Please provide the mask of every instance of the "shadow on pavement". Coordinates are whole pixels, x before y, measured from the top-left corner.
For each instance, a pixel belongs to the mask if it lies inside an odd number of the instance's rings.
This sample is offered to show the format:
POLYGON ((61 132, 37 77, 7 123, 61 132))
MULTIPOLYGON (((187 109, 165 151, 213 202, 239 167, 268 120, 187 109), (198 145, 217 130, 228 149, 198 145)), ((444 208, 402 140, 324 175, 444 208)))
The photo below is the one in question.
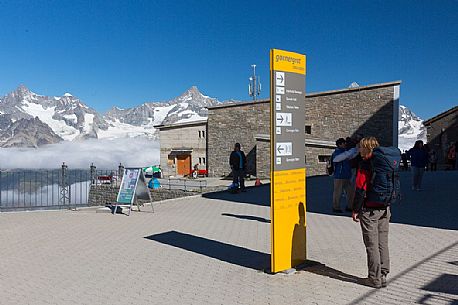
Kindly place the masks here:
POLYGON ((262 217, 247 215, 239 215, 227 213, 223 213, 220 215, 225 216, 227 216, 237 218, 239 219, 250 220, 266 223, 270 223, 271 221, 268 219, 262 218, 262 217))
POLYGON ((175 231, 171 231, 163 233, 157 234, 145 237, 147 239, 165 244, 203 255, 233 264, 257 270, 267 270, 270 266, 270 254, 268 254, 261 252, 208 239, 188 234, 175 231))
POLYGON ((325 265, 317 261, 307 260, 305 263, 297 267, 297 271, 304 271, 328 277, 342 281, 354 283, 359 284, 362 278, 352 275, 343 272, 332 268, 325 265))
POLYGON ((263 206, 270 206, 270 184, 264 184, 259 186, 246 188, 247 192, 235 193, 231 193, 228 191, 221 191, 206 193, 202 195, 204 198, 213 199, 223 200, 233 202, 251 204, 263 206))
MULTIPOLYGON (((458 181, 458 171, 438 171, 436 172, 425 172, 423 179, 423 191, 413 191, 411 188, 411 172, 401 172, 401 182, 402 200, 392 205, 391 209, 392 215, 391 222, 427 227, 431 227, 445 229, 458 230, 458 193, 456 187, 456 181, 458 181)), ((317 176, 307 178, 307 199, 306 208, 308 212, 332 215, 332 206, 333 178, 328 176, 317 176)), ((345 199, 342 197, 341 207, 345 208, 345 199)), ((352 216, 348 213, 338 215, 343 215, 352 216)))
POLYGON ((442 274, 442 275, 434 280, 423 287, 421 288, 424 290, 432 292, 444 293, 458 295, 458 275, 452 274, 442 274))
MULTIPOLYGON (((391 207, 392 213, 391 222, 427 227, 431 227, 445 229, 458 230, 458 192, 456 188, 456 181, 458 181, 458 171, 439 171, 435 172, 425 172, 423 179, 423 191, 415 191, 411 190, 411 172, 400 172, 401 182, 402 200, 391 207)), ((351 213, 339 214, 332 213, 333 178, 328 176, 315 176, 306 178, 307 201, 306 206, 307 212, 331 215, 347 216, 351 218, 351 213)), ((203 198, 216 199, 239 203, 253 204, 263 206, 270 206, 270 184, 264 184, 260 186, 248 188, 246 193, 233 194, 226 191, 203 194, 203 198)), ((343 209, 346 203, 343 197, 340 205, 343 209)))

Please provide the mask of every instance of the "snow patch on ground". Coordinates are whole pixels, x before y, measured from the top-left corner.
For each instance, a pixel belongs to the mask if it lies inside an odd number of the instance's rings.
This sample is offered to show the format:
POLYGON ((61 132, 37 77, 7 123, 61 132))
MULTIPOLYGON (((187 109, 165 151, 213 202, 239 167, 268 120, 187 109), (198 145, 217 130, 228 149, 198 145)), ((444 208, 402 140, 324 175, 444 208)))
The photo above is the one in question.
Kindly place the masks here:
POLYGON ((25 101, 24 100, 23 105, 23 110, 28 114, 34 117, 39 117, 40 120, 48 125, 54 132, 65 140, 70 141, 74 139, 79 135, 79 131, 72 127, 67 125, 64 120, 56 120, 52 118, 55 113, 55 107, 50 107, 46 109, 41 105, 25 101))
POLYGON ((108 139, 125 138, 144 137, 153 138, 155 130, 152 126, 155 124, 144 125, 142 126, 136 126, 124 123, 119 122, 119 120, 114 121, 107 121, 110 125, 107 130, 99 130, 97 133, 99 139, 108 139))
POLYGON ((87 114, 86 112, 84 120, 83 133, 90 133, 92 131, 93 127, 94 119, 95 115, 93 114, 87 114))
POLYGON ((72 114, 68 115, 64 115, 62 116, 68 120, 72 121, 77 122, 77 116, 75 114, 72 114))

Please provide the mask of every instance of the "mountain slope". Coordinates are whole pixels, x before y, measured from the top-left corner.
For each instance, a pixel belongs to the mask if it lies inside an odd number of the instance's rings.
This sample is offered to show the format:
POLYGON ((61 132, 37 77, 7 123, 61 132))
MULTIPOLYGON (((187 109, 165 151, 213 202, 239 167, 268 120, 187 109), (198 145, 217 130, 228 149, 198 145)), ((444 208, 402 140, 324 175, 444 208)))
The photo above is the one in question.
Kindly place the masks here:
POLYGON ((423 120, 414 114, 411 110, 404 106, 400 105, 399 110, 399 121, 398 130, 399 142, 398 146, 401 151, 407 150, 413 147, 414 143, 418 140, 423 140, 426 144, 426 130, 423 124, 423 120))
POLYGON ((37 117, 44 123, 48 125, 54 133, 64 140, 71 140, 89 138, 96 138, 98 130, 107 129, 108 126, 104 119, 93 109, 84 104, 77 98, 68 93, 60 97, 52 97, 39 95, 31 91, 22 84, 14 91, 0 99, 0 112, 4 115, 9 115, 12 122, 22 119, 29 120, 33 119, 37 117))
POLYGON ((38 117, 30 119, 22 118, 12 123, 4 130, 0 134, 0 145, 5 148, 14 147, 31 147, 36 148, 43 145, 57 143, 64 140, 62 138, 55 134, 49 126, 41 121, 38 117))
POLYGON ((221 103, 217 99, 211 98, 202 94, 197 87, 193 86, 177 98, 168 101, 160 102, 148 102, 136 107, 125 109, 114 107, 103 116, 109 125, 108 130, 99 132, 99 138, 116 138, 122 136, 146 136, 152 138, 157 138, 157 132, 154 126, 162 124, 182 123, 205 119, 208 114, 207 107, 214 106, 221 103))

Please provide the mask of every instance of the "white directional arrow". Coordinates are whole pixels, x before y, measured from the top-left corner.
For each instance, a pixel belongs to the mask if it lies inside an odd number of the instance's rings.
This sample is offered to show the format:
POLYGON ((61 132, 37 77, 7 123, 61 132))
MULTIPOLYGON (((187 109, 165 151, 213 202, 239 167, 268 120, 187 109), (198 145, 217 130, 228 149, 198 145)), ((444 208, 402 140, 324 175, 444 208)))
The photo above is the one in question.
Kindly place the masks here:
POLYGON ((276 115, 276 126, 285 126, 287 127, 292 126, 292 113, 283 113, 277 112, 276 115))
POLYGON ((276 85, 279 86, 285 86, 285 77, 284 72, 276 72, 276 85))
POLYGON ((292 154, 292 142, 277 142, 276 145, 276 155, 279 156, 291 156, 292 154))

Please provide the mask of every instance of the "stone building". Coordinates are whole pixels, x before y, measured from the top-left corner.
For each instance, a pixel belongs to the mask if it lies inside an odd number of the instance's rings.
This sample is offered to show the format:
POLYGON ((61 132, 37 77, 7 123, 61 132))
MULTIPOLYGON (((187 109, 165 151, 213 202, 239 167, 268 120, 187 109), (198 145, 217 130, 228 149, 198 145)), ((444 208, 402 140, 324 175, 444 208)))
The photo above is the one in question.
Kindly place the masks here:
POLYGON ((423 123, 427 130, 427 142, 429 146, 436 150, 438 158, 438 167, 444 167, 446 163, 446 159, 448 150, 452 142, 458 142, 458 106, 456 106, 427 120, 423 122, 423 123))
MULTIPOLYGON (((335 147, 335 140, 340 137, 349 137, 359 134, 366 136, 376 136, 379 140, 381 145, 398 146, 398 120, 400 81, 392 82, 346 89, 307 94, 305 100, 306 108, 304 132, 305 138, 307 176, 325 174, 326 163, 335 147)), ((239 142, 247 155, 248 163, 248 173, 259 178, 268 178, 270 174, 270 100, 263 100, 256 102, 225 104, 209 108, 207 128, 208 134, 207 151, 209 176, 227 176, 230 172, 228 157, 233 148, 234 143, 239 142)))
POLYGON ((199 164, 199 169, 207 169, 207 155, 206 151, 207 145, 207 120, 187 123, 164 125, 154 126, 159 129, 160 145, 160 163, 163 175, 167 177, 170 176, 182 176, 189 175, 194 165, 199 164))

